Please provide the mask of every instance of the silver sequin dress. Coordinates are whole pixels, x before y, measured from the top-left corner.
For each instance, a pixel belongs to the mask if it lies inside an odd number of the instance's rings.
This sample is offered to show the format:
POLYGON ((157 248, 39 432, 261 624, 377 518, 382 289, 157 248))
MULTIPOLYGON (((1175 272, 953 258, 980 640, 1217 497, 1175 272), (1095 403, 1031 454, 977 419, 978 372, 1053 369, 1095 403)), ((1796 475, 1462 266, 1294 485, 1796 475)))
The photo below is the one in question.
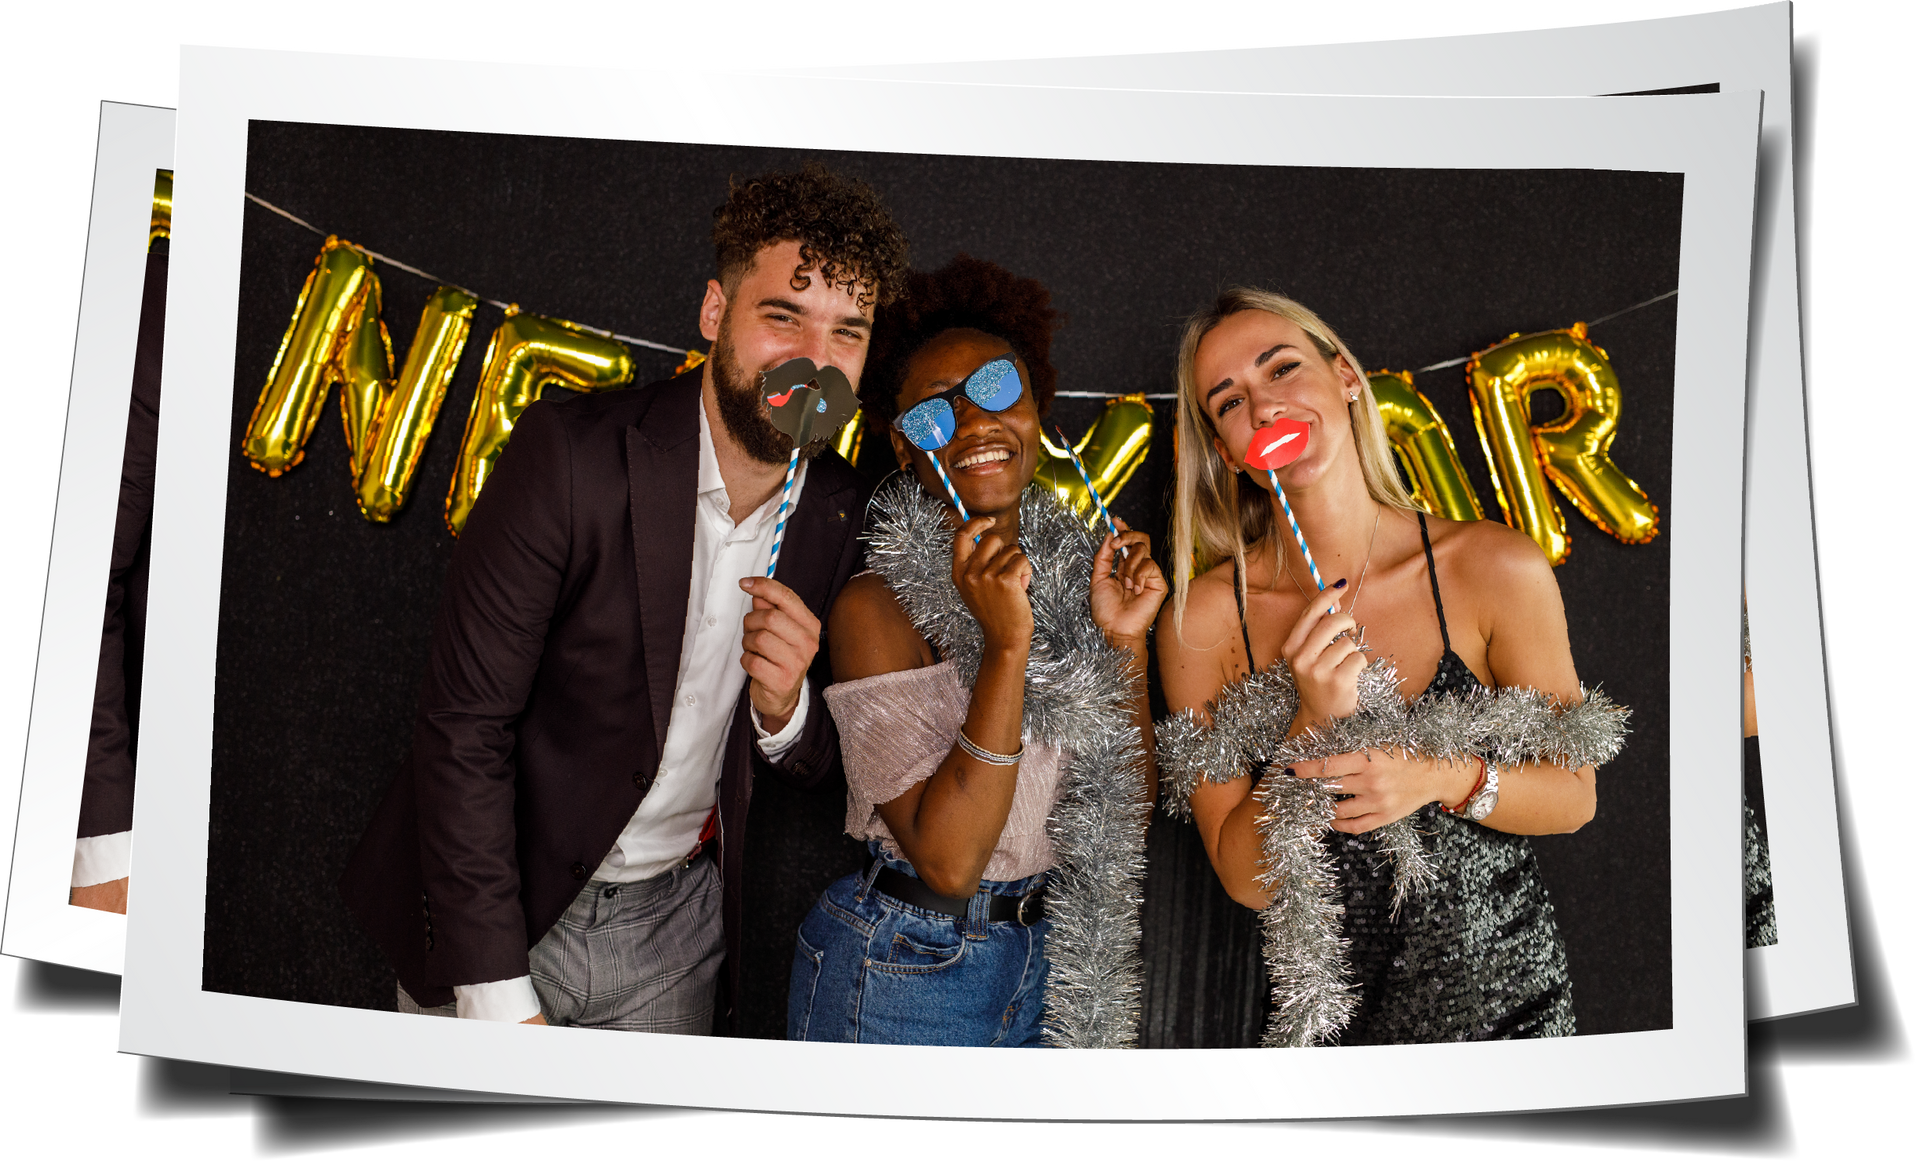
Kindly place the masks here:
MULTIPOLYGON (((1396 918, 1391 911, 1394 865, 1373 833, 1356 836, 1328 831, 1325 840, 1339 873, 1344 909, 1342 931, 1361 998, 1358 1010, 1337 1041, 1340 1045, 1424 1043, 1563 1036, 1575 1033, 1567 955, 1532 845, 1526 837, 1503 833, 1445 813, 1430 803, 1413 816, 1439 876, 1438 883, 1410 897, 1396 918)), ((1443 653, 1426 695, 1468 690, 1484 686, 1451 648, 1429 541, 1426 545, 1429 575, 1443 639, 1443 653)))

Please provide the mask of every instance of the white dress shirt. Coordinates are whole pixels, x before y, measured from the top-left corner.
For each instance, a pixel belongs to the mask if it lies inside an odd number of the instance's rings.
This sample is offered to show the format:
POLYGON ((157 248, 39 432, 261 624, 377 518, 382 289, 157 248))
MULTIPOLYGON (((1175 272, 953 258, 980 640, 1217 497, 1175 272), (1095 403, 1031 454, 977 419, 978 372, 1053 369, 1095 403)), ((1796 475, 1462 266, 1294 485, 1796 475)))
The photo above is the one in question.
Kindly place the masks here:
POLYGON ((121 879, 129 876, 132 831, 128 831, 77 839, 71 887, 79 888, 121 879))
MULTIPOLYGON (((764 576, 773 541, 779 492, 735 526, 704 403, 699 410, 699 464, 689 597, 669 724, 654 780, 638 808, 592 877, 596 881, 635 882, 656 876, 682 863, 697 845, 702 828, 716 803, 726 741, 747 677, 741 662, 744 617, 752 610, 752 596, 739 587, 742 577, 764 576)), ((458 1016, 519 1023, 541 1011, 529 976, 454 988, 458 1016)), ((776 761, 796 743, 810 706, 805 682, 790 721, 777 734, 764 731, 757 709, 749 709, 762 754, 776 761)), ((797 472, 789 506, 798 506, 808 468, 803 461, 797 472)), ((633 713, 650 714, 643 706, 633 713)))

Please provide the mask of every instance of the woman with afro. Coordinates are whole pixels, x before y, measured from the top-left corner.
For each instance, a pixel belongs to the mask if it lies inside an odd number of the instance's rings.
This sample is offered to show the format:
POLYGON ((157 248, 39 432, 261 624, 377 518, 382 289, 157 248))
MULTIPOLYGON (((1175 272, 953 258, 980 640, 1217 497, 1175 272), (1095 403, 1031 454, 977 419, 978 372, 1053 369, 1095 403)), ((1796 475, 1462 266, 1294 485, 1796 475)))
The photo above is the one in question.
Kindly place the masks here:
POLYGON ((1049 980, 1048 915, 1067 907, 1062 887, 1047 888, 1064 841, 1048 817, 1077 782, 1120 781, 1127 837, 1135 863, 1154 776, 1145 680, 1146 633, 1168 589, 1143 534, 1125 529, 1099 540, 1032 482, 1041 456, 1041 421, 1056 387, 1048 352, 1058 316, 1043 285, 964 254, 938 271, 909 273, 902 298, 878 323, 860 392, 870 429, 886 425, 900 470, 878 490, 868 515, 869 570, 848 583, 830 613, 827 629, 835 682, 824 694, 839 729, 848 785, 848 834, 869 844, 869 864, 829 886, 800 926, 790 989, 789 1038, 822 1041, 1015 1046, 1066 1042, 1049 980), (1046 705, 1058 685, 1033 675, 1088 674, 1105 667, 1113 677, 1100 698, 1080 700, 1078 722, 1046 705), (1093 757, 1073 741, 1090 733, 1119 743, 1125 762, 1086 772, 1093 757), (1069 721, 1093 725, 1076 737, 1053 729, 1069 721))

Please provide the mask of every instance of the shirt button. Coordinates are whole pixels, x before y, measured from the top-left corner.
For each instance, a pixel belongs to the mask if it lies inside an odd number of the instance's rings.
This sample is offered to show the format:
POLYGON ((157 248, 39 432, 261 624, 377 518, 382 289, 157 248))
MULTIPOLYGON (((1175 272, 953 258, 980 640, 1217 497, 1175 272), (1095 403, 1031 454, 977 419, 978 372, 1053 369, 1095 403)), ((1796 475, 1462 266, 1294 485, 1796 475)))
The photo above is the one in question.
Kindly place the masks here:
POLYGON ((705 619, 707 627, 713 627, 717 625, 717 617, 713 616, 709 616, 705 619))
POLYGON ((697 704, 697 696, 689 692, 684 698, 685 705, 692 706, 697 704))
POLYGON ((577 862, 570 867, 569 872, 572 877, 576 880, 585 881, 588 877, 590 872, 584 864, 577 862))

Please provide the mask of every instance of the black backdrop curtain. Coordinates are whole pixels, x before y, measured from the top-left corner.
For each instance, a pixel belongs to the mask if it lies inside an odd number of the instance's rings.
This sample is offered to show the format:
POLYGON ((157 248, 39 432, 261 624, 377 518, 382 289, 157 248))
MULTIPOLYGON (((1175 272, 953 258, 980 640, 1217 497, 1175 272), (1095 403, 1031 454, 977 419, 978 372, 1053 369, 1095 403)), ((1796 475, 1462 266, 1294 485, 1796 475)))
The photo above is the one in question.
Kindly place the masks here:
MULTIPOLYGON (((635 143, 254 122, 246 188, 322 228, 523 309, 690 348, 700 346, 695 313, 713 262, 707 228, 733 177, 820 160, 879 188, 909 235, 919 268, 965 251, 1044 281, 1068 319, 1054 346, 1063 391, 1168 392, 1180 323, 1222 287, 1245 282, 1298 297, 1334 325, 1370 368, 1420 368, 1522 333, 1594 319, 1678 286, 1681 176, 1598 171, 1336 169, 1044 161, 635 143)), ((502 312, 482 305, 406 511, 387 527, 362 521, 353 503, 336 399, 328 404, 299 468, 273 480, 232 456, 225 508, 203 987, 218 992, 390 1010, 394 976, 337 898, 335 880, 405 750, 433 612, 452 545, 440 513, 486 343, 502 312)), ((1671 430, 1676 302, 1670 298, 1595 328, 1625 387, 1626 409, 1613 457, 1660 505, 1663 535, 1647 546, 1621 546, 1564 504, 1574 547, 1558 574, 1580 676, 1635 710, 1627 750, 1600 773, 1598 816, 1577 834, 1535 841, 1568 950, 1581 1033, 1663 1028, 1671 1024, 1667 681, 1671 430)), ((1255 915, 1225 898, 1191 826, 1156 816, 1147 846, 1145 1046, 1250 1046, 1261 1032, 1265 990, 1255 915)), ((766 781, 757 788, 748 843, 747 928, 740 1013, 744 1034, 781 1037, 794 928, 822 887, 855 867, 862 851, 842 835, 843 787, 803 795, 766 781)), ((321 239, 251 202, 246 209, 233 388, 233 446, 242 434, 321 239)), ((1171 473, 1171 402, 1161 401, 1151 453, 1113 508, 1164 547, 1171 473)), ((1449 424, 1485 509, 1499 515, 1458 366, 1415 377, 1449 424)), ((403 353, 431 283, 381 265, 387 324, 403 353)), ((1050 418, 1077 434, 1097 417, 1100 400, 1058 399, 1050 418)), ((666 376, 676 357, 636 349, 639 384, 666 376)), ((876 476, 892 465, 877 437, 860 467, 876 476)), ((1290 127, 1298 158, 1311 160, 1311 133, 1290 127)))

